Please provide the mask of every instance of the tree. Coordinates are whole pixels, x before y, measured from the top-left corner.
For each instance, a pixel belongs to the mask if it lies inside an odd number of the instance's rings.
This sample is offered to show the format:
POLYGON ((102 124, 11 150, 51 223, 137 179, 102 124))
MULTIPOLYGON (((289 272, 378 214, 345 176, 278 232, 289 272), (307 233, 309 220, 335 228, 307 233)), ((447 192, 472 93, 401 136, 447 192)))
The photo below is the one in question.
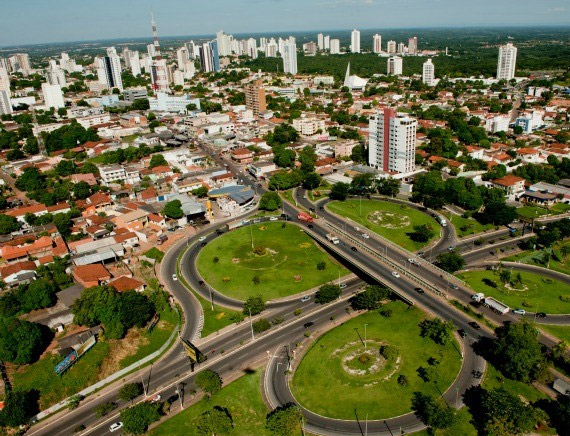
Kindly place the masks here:
POLYGON ((105 416, 116 408, 116 404, 112 402, 107 402, 105 403, 99 404, 99 405, 95 407, 94 412, 95 410, 95 415, 100 418, 101 417, 105 416))
POLYGON ((354 176, 350 184, 350 193, 356 195, 362 195, 367 194, 372 192, 374 188, 375 175, 370 173, 360 174, 354 176))
POLYGON ((293 436, 301 433, 302 415, 300 409, 292 403, 288 403, 275 409, 266 416, 266 427, 273 436, 293 436))
POLYGON ((41 173, 38 168, 34 167, 27 167, 17 179, 15 183, 16 187, 21 190, 26 192, 31 191, 43 190, 46 186, 46 176, 41 173))
POLYGON ((568 257, 570 254, 570 245, 568 244, 566 244, 561 246, 560 251, 564 261, 566 261, 568 257))
POLYGON ((248 297, 243 306, 243 314, 247 316, 248 315, 254 316, 260 313, 265 309, 266 305, 264 300, 261 295, 252 296, 248 297))
POLYGON ((61 177, 66 177, 71 175, 75 173, 77 168, 74 162, 73 161, 64 159, 65 160, 62 160, 56 165, 55 170, 57 174, 61 177))
POLYGON ((121 411, 120 414, 123 425, 124 432, 133 435, 140 435, 144 434, 152 423, 158 421, 161 416, 160 412, 161 404, 157 403, 142 402, 138 404, 121 411))
POLYGON ((276 173, 270 177, 268 186, 270 190, 284 190, 292 188, 298 186, 302 180, 302 176, 299 170, 287 171, 283 170, 276 173))
POLYGON ((442 345, 446 345, 449 340, 451 340, 454 327, 453 323, 450 321, 444 322, 439 318, 435 318, 431 320, 426 319, 420 322, 419 326, 420 328, 420 335, 423 337, 427 337, 431 339, 438 344, 442 345))
POLYGON ((365 290, 359 293, 352 299, 351 304, 354 310, 372 310, 380 307, 380 303, 386 299, 390 298, 391 294, 390 289, 382 286, 374 285, 370 285, 365 288, 365 290))
POLYGON ((268 320, 264 318, 261 318, 256 321, 252 323, 252 328, 255 333, 261 333, 271 328, 271 324, 268 320))
POLYGON ((3 408, 0 412, 0 427, 19 427, 17 426, 28 424, 31 417, 39 411, 38 404, 38 391, 17 391, 7 390, 3 408))
POLYGON ((344 201, 348 197, 350 186, 349 184, 341 182, 338 182, 333 185, 329 194, 329 197, 333 200, 337 200, 344 201))
POLYGON ((510 270, 506 269, 504 269, 500 271, 499 276, 500 279, 503 284, 510 282, 511 278, 511 274, 510 270))
POLYGON ((233 427, 233 423, 232 418, 228 410, 221 407, 217 406, 203 413, 196 419, 195 427, 199 436, 219 436, 228 434, 233 427))
POLYGON ((37 359, 51 339, 44 331, 40 325, 35 323, 22 320, 15 318, 8 318, 0 317, 0 360, 18 364, 28 364, 37 359))
POLYGON ((424 424, 435 429, 442 429, 450 427, 456 420, 455 410, 450 407, 435 400, 431 396, 423 394, 420 392, 414 392, 412 399, 412 409, 424 424))
POLYGON ((26 312, 53 306, 57 300, 56 293, 58 290, 57 286, 53 283, 42 279, 32 281, 23 293, 22 300, 22 309, 26 312))
POLYGON ((181 207, 181 203, 180 200, 172 200, 166 204, 163 210, 163 212, 168 218, 175 219, 179 219, 183 217, 184 213, 181 207))
POLYGON ((425 224, 422 225, 416 225, 413 227, 414 231, 408 234, 412 241, 421 242, 427 242, 436 234, 431 225, 425 224))
POLYGON ((538 332, 531 322, 525 320, 517 323, 512 323, 508 322, 503 326, 496 329, 496 335, 491 352, 493 362, 504 375, 509 378, 527 383, 535 380, 541 376, 546 369, 547 365, 541 345, 538 341, 538 332))
POLYGON ((134 290, 131 290, 120 293, 120 322, 128 328, 135 326, 140 328, 145 326, 155 311, 154 306, 147 296, 134 290))
POLYGON ((199 198, 205 198, 208 194, 208 188, 204 186, 202 186, 198 188, 191 191, 192 194, 199 198))
POLYGON ((143 393, 143 387, 141 383, 130 383, 126 384, 119 389, 118 396, 121 400, 128 402, 139 396, 143 393))
POLYGON ((317 156, 312 146, 305 146, 299 153, 298 159, 301 164, 300 169, 303 174, 307 174, 313 172, 315 169, 315 163, 317 159, 317 156))
POLYGON ((282 200, 276 192, 270 191, 266 191, 262 196, 259 202, 259 209, 261 210, 274 211, 280 208, 282 204, 282 200))
POLYGON ((333 301, 339 298, 341 294, 341 290, 340 286, 332 284, 326 284, 321 286, 315 295, 315 299, 316 303, 323 304, 333 301))
POLYGON ((73 185, 72 191, 75 198, 81 200, 88 198, 91 194, 91 189, 90 185, 86 182, 85 181, 81 181, 73 185))
POLYGON ((317 188, 321 183, 322 179, 320 175, 315 172, 311 172, 307 173, 303 181, 303 188, 310 190, 317 188))
POLYGON ((357 163, 363 163, 366 161, 364 153, 364 148, 362 145, 358 144, 353 147, 353 148, 350 156, 351 160, 357 163))
POLYGON ((20 224, 16 218, 4 214, 0 214, 0 235, 6 235, 18 230, 20 229, 20 224))
POLYGON ((379 194, 394 197, 399 193, 401 182, 400 180, 390 177, 388 178, 384 178, 377 181, 377 189, 379 194))
POLYGON ((150 160, 149 167, 151 169, 152 169, 159 166, 168 166, 168 163, 162 154, 153 154, 150 160))
POLYGON ((438 255, 436 262, 437 266, 448 272, 452 273, 461 269, 465 265, 465 261, 461 255, 454 251, 443 253, 438 255))
POLYGON ((208 395, 211 395, 220 390, 222 386, 222 380, 218 373, 209 369, 207 369, 197 374, 195 378, 195 383, 197 387, 203 391, 208 395))

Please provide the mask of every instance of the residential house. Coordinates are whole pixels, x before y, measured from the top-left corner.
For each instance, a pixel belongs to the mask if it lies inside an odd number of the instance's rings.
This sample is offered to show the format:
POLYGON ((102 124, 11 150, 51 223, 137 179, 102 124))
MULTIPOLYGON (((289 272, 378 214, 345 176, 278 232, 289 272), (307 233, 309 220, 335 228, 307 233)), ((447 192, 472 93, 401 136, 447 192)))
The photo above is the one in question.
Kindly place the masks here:
POLYGON ((102 285, 107 283, 111 278, 111 273, 101 264, 98 263, 90 265, 79 265, 74 267, 72 274, 75 280, 82 285, 87 288, 102 285))
POLYGON ((508 197, 512 197, 520 195, 525 192, 525 187, 524 185, 525 181, 523 178, 513 175, 507 175, 503 177, 491 181, 491 186, 497 188, 502 189, 508 197))

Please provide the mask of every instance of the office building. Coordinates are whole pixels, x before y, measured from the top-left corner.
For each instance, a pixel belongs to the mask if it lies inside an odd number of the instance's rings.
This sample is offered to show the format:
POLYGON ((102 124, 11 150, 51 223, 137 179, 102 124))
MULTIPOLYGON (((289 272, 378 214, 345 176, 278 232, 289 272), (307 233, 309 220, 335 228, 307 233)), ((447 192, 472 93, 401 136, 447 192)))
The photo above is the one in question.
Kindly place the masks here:
POLYGON ((286 73, 293 74, 293 75, 297 74, 297 59, 296 44, 295 39, 291 37, 286 42, 284 46, 283 59, 283 71, 286 73))
POLYGON ((0 90, 0 115, 4 115, 11 114, 12 112, 12 106, 10 97, 10 93, 5 90, 0 90))
POLYGON ((122 74, 122 70, 120 58, 117 54, 114 47, 107 48, 107 56, 103 58, 104 67, 107 85, 111 88, 115 88, 119 89, 119 91, 123 92, 122 74))
POLYGON ((432 63, 432 59, 428 59, 423 65, 422 79, 423 83, 427 85, 428 86, 433 86, 435 83, 435 75, 434 64, 432 63))
POLYGON ((392 54, 396 53, 396 42, 392 40, 389 40, 387 44, 387 48, 386 52, 390 54, 392 54))
POLYGON ((42 83, 41 89, 44 98, 44 102, 46 109, 53 108, 56 110, 60 108, 64 108, 65 106, 63 95, 62 91, 60 86, 56 84, 42 83))
POLYGON ((508 44, 499 47, 499 51, 497 71, 497 79, 510 80, 515 77, 515 73, 517 53, 517 48, 511 43, 506 43, 508 44))
POLYGON ((360 33, 358 30, 354 29, 351 34, 351 52, 354 53, 360 53, 360 33))
POLYGON ((408 41, 408 54, 413 55, 417 55, 418 53, 418 41, 417 37, 410 37, 408 41))
POLYGON ((377 53, 377 54, 382 52, 382 40, 381 35, 377 34, 376 33, 373 37, 373 53, 377 53))
POLYGON ((319 52, 324 50, 324 35, 321 33, 320 32, 317 36, 317 42, 319 52))
POLYGON ((202 71, 207 72, 218 72, 220 69, 220 64, 219 57, 217 40, 213 40, 205 43, 199 47, 199 51, 201 67, 202 71))
POLYGON ((330 42, 330 54, 340 54, 340 40, 338 39, 331 39, 330 42))
POLYGON ((415 152, 417 121, 407 115, 403 115, 397 114, 393 108, 384 108, 371 117, 369 123, 369 164, 376 169, 386 172, 406 173, 414 171, 415 167, 415 152))
POLYGON ((330 50, 330 37, 331 36, 328 35, 324 36, 324 50, 330 50))
POLYGON ((267 108, 266 103, 266 99, 265 90, 262 84, 262 80, 257 80, 252 83, 248 84, 244 87, 246 102, 246 107, 251 110, 252 110, 255 116, 258 116, 260 112, 264 112, 267 108))
POLYGON ((16 53, 8 58, 8 63, 10 67, 12 72, 21 72, 25 75, 27 75, 31 69, 29 58, 29 55, 26 53, 16 53))
POLYGON ((66 85, 65 73, 63 69, 58 66, 57 61, 53 60, 50 60, 45 72, 45 76, 47 83, 60 85, 61 87, 65 87, 66 85))
POLYGON ((388 59, 387 66, 387 74, 392 75, 400 75, 402 74, 402 70, 403 62, 401 57, 397 56, 392 56, 388 59))

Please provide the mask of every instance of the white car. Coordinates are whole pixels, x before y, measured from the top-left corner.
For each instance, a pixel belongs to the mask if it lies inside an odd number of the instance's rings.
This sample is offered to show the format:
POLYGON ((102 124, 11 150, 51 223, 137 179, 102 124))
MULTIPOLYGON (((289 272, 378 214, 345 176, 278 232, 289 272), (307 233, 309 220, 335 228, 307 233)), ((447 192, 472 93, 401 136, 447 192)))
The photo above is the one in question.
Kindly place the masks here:
POLYGON ((201 242, 206 240, 206 236, 202 236, 199 238, 199 242, 200 240, 201 242))
POLYGON ((150 400, 150 403, 156 403, 160 401, 161 401, 162 397, 160 394, 158 394, 150 400))
POLYGON ((393 270, 392 275, 396 278, 400 278, 400 274, 398 272, 394 271, 393 270))
POLYGON ((277 216, 273 216, 268 220, 273 221, 277 221, 278 219, 278 217, 277 216))
POLYGON ((123 427, 123 423, 121 421, 111 424, 109 428, 110 432, 114 432, 122 428, 123 427))
POLYGON ((344 289, 348 286, 347 285, 346 283, 342 283, 339 285, 340 289, 344 289))
POLYGON ((418 265, 418 261, 417 260, 413 258, 409 258, 408 261, 411 264, 418 265))
POLYGON ((250 221, 250 219, 245 219, 241 222, 244 224, 248 224, 250 221))
POLYGON ((366 239, 369 239, 369 235, 365 233, 361 235, 363 236, 362 237, 366 239))
POLYGON ((301 298, 301 302, 306 302, 310 300, 312 298, 309 296, 305 296, 301 298))
POLYGON ((354 229, 355 231, 359 231, 361 229, 357 226, 355 226, 354 229))
POLYGON ((177 275, 178 274, 173 274, 172 276, 172 280, 175 281, 177 281, 178 280, 177 275))
POLYGON ((517 309, 519 308, 513 310, 514 315, 515 314, 523 316, 527 313, 526 312, 524 309, 517 309))

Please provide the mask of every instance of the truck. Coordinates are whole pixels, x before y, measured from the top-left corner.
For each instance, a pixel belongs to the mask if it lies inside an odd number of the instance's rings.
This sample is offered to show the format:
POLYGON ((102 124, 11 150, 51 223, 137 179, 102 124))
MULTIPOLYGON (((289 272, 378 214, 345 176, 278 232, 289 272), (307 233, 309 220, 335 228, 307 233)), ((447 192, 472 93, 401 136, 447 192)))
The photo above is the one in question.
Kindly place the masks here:
POLYGON ((330 233, 326 235, 327 239, 334 244, 339 244, 340 241, 339 240, 337 236, 331 233, 330 233))
POLYGON ((486 306, 490 308, 494 311, 502 315, 506 314, 507 313, 511 310, 510 307, 492 297, 486 297, 484 300, 485 307, 486 306))
POLYGON ((483 301, 485 297, 483 293, 478 293, 473 295, 472 294, 471 298, 473 301, 478 302, 478 303, 483 301))
POLYGON ((312 216, 307 213, 303 212, 299 212, 297 217, 300 221, 304 221, 310 223, 314 222, 314 220, 312 216))
POLYGON ((242 220, 238 220, 226 224, 227 230, 233 230, 233 229, 241 227, 243 225, 243 221, 242 220))
POLYGON ((437 219, 439 223, 440 223, 442 227, 446 227, 447 225, 447 223, 446 219, 441 216, 438 215, 437 219))

